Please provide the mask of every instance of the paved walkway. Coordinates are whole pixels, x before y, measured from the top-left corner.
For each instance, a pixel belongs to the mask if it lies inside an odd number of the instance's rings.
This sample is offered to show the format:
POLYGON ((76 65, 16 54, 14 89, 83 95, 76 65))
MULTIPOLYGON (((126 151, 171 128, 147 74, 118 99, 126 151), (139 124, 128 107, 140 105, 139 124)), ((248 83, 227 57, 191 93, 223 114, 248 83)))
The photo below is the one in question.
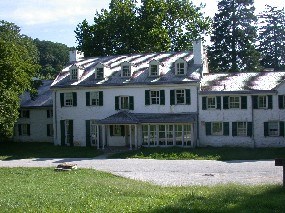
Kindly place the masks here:
POLYGON ((156 184, 166 186, 205 185, 211 185, 227 183, 250 184, 282 184, 282 167, 275 167, 273 160, 259 161, 229 161, 225 162, 208 160, 163 160, 141 159, 96 159, 78 158, 56 159, 40 158, 38 159, 27 159, 3 161, 0 160, 0 167, 56 167, 59 163, 68 162, 77 164, 79 168, 90 168, 115 174, 123 177, 150 182, 156 184))

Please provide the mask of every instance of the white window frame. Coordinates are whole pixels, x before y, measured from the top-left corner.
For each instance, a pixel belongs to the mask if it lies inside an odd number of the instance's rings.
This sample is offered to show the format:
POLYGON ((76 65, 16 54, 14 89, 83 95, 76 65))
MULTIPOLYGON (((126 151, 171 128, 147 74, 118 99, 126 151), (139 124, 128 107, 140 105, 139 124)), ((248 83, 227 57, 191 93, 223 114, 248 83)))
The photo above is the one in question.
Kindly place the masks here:
POLYGON ((237 96, 229 96, 229 108, 232 109, 240 109, 241 105, 241 97, 237 96))
POLYGON ((93 91, 95 92, 90 92, 90 106, 99 106, 99 91, 93 91))
POLYGON ((160 90, 150 90, 150 104, 153 105, 160 105, 160 90))
POLYGON ((124 77, 130 77, 131 75, 131 66, 129 65, 122 65, 122 72, 121 76, 124 77))
POLYGON ((49 137, 53 137, 54 136, 53 125, 54 124, 47 124, 49 127, 49 132, 47 132, 47 136, 49 137))
POLYGON ((96 79, 103 79, 104 77, 104 67, 97 67, 96 70, 96 79))
POLYGON ((159 65, 154 64, 150 64, 150 68, 148 69, 150 69, 149 74, 151 76, 158 76, 159 74, 159 65))
POLYGON ((73 96, 72 92, 70 93, 64 93, 64 106, 69 107, 73 106, 73 96))
POLYGON ((274 137, 279 136, 280 130, 279 122, 277 121, 272 121, 268 122, 268 136, 274 137))
POLYGON ((237 122, 237 136, 247 136, 247 122, 237 122))
POLYGON ((207 97, 207 109, 216 109, 217 104, 216 97, 212 96, 214 97, 207 97))
POLYGON ((218 136, 222 136, 223 134, 223 122, 212 122, 211 127, 211 135, 218 136), (220 131, 217 131, 214 129, 218 128, 216 129, 220 131))
POLYGON ((71 69, 70 74, 71 80, 77 80, 78 78, 78 69, 74 68, 75 69, 71 69))
POLYGON ((179 89, 175 90, 175 104, 178 105, 185 105, 186 103, 186 93, 185 89, 179 89), (181 96, 181 98, 182 100, 182 95, 183 95, 183 99, 184 99, 183 103, 181 102, 178 103, 178 100, 180 100, 180 98, 178 98, 178 95, 181 96))
POLYGON ((124 109, 122 110, 126 109, 129 109, 130 105, 130 100, 129 96, 119 96, 119 103, 120 109, 124 109))
POLYGON ((177 62, 176 65, 176 75, 185 75, 185 72, 186 66, 185 62, 177 62))
POLYGON ((258 96, 258 108, 261 109, 266 109, 267 107, 267 96, 265 95, 262 95, 258 96))

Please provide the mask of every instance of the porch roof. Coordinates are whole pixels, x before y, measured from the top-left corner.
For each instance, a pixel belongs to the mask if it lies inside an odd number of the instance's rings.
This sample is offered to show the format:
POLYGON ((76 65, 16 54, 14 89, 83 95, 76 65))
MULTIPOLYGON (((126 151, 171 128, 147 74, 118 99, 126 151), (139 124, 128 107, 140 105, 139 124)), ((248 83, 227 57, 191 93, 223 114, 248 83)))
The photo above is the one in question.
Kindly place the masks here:
POLYGON ((197 120, 197 113, 131 113, 127 111, 121 111, 97 122, 100 124, 134 124, 153 123, 186 123, 193 122, 197 120))

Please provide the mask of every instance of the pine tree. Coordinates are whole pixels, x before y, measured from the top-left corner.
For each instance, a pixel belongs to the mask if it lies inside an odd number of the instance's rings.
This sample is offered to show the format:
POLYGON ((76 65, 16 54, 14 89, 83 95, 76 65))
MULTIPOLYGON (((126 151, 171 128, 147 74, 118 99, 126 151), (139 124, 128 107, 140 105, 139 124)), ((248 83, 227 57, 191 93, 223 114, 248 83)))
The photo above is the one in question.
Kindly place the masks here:
POLYGON ((254 14, 253 0, 221 0, 218 4, 218 11, 215 15, 212 28, 214 29, 211 38, 212 45, 208 48, 209 67, 212 72, 233 72, 254 71, 259 70, 259 54, 255 47, 255 43, 257 36, 257 28, 255 25, 257 18, 254 14))
POLYGON ((285 68, 285 13, 284 9, 278 9, 272 6, 266 5, 266 10, 259 16, 260 20, 259 35, 259 50, 262 56, 261 65, 266 68, 273 68, 276 70, 280 70, 285 68))

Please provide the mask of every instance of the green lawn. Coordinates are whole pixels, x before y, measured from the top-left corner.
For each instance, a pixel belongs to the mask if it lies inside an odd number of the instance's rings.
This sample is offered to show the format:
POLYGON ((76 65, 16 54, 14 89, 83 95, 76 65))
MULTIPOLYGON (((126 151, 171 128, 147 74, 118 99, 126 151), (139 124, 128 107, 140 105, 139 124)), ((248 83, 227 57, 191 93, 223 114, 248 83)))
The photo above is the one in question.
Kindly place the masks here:
POLYGON ((119 177, 106 173, 93 170, 81 169, 69 172, 56 172, 51 168, 0 168, 0 181, 1 185, 0 196, 0 212, 162 212, 160 213, 169 212, 284 212, 285 206, 285 191, 283 187, 279 185, 248 186, 234 185, 222 185, 211 187, 194 186, 188 187, 162 187, 119 177))
POLYGON ((230 160, 259 160, 264 159, 285 158, 285 148, 260 148, 256 149, 246 148, 236 148, 238 147, 233 148, 229 147, 217 148, 209 148, 211 147, 203 148, 197 148, 193 149, 185 148, 174 147, 170 148, 142 148, 138 150, 131 151, 122 153, 118 153, 111 156, 113 158, 143 158, 156 159, 179 160, 195 159, 200 160, 219 160, 223 161, 230 160))
POLYGON ((66 147, 59 146, 55 146, 51 143, 26 143, 6 142, 0 142, 0 160, 22 159, 25 158, 69 158, 83 157, 90 158, 95 157, 102 153, 102 151, 98 150, 94 147, 72 147, 64 146, 66 147))

